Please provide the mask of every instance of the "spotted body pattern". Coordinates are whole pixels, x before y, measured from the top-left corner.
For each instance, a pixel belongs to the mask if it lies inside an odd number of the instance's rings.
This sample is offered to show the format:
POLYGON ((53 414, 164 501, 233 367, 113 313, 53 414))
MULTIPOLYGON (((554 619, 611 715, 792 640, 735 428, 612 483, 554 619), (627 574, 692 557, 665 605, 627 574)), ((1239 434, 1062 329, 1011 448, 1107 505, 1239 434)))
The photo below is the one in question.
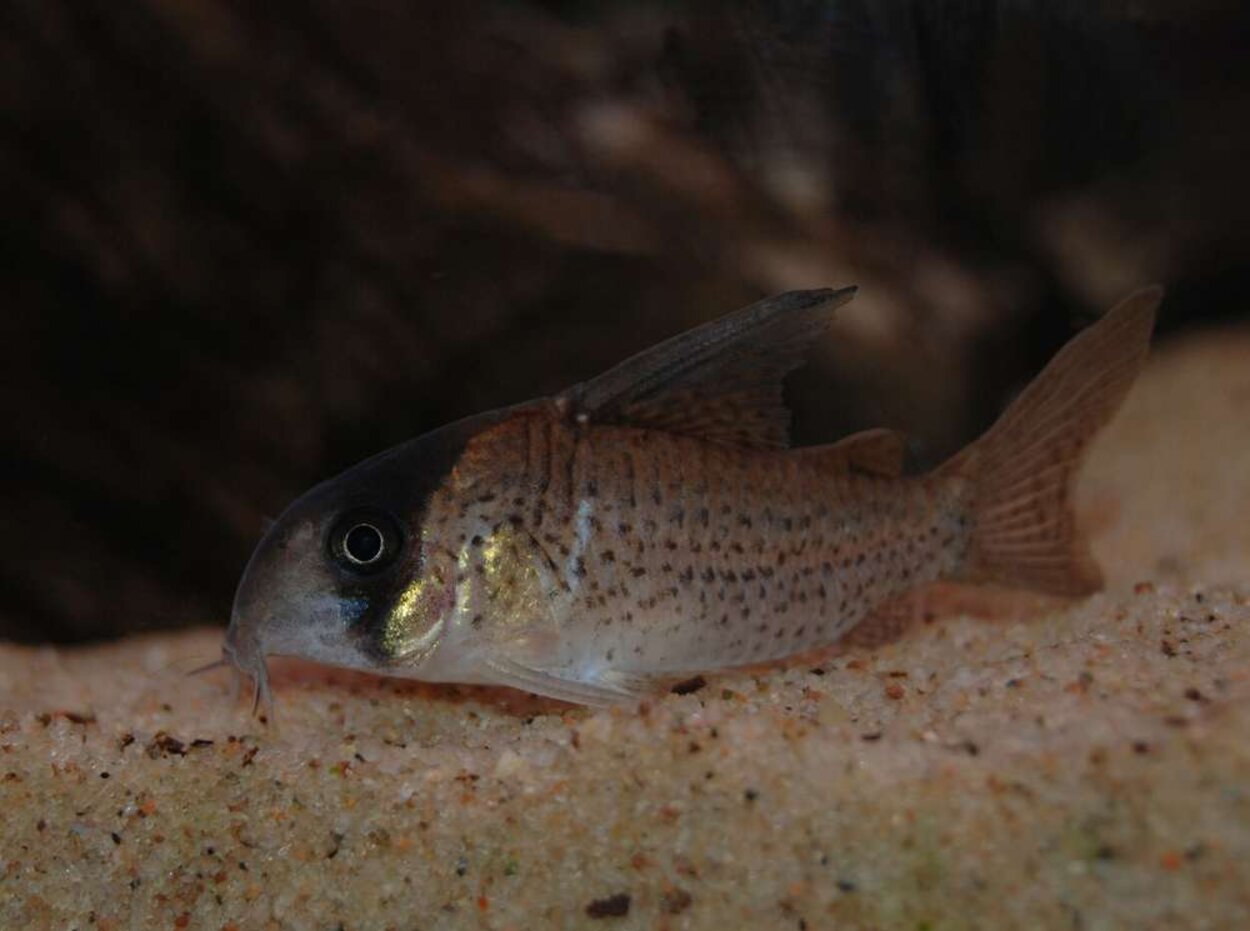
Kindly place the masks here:
POLYGON ((959 563, 967 542, 958 483, 870 476, 823 464, 821 456, 719 446, 672 434, 627 428, 577 428, 542 410, 496 426, 469 443, 452 484, 434 498, 426 522, 430 544, 439 545, 441 534, 456 528, 455 586, 468 610, 450 621, 483 638, 508 640, 519 597, 526 615, 525 636, 542 653, 545 669, 579 680, 616 671, 633 674, 677 673, 770 660, 834 641, 874 606, 921 583, 949 574, 959 563))
POLYGON ((850 298, 851 290, 784 294, 676 338, 562 394, 460 422, 384 453, 315 488, 292 505, 258 547, 240 585, 225 650, 228 659, 257 679, 259 694, 267 694, 264 655, 275 652, 428 680, 510 685, 573 702, 604 704, 637 697, 663 678, 776 659, 833 643, 867 615, 923 584, 941 579, 990 580, 1072 596, 1094 590, 1100 578, 1074 525, 1071 480, 1089 441, 1117 408, 1144 360, 1160 292, 1139 291, 1070 343, 983 437, 931 474, 904 477, 901 436, 885 430, 865 431, 828 446, 788 450, 780 381, 827 324, 829 308, 850 298))

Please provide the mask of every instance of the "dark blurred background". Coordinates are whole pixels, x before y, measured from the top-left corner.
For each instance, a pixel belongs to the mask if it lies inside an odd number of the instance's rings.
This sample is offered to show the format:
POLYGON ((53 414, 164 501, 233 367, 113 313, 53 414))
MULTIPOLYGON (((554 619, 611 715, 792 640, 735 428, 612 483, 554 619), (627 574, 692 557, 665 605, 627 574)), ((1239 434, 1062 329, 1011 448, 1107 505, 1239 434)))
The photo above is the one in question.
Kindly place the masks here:
POLYGON ((671 333, 781 289, 857 283, 863 288, 809 368, 790 382, 802 442, 878 423, 907 429, 917 463, 933 462, 973 435, 1072 332, 1138 284, 1169 284, 1163 334, 1247 313, 1249 22, 1237 5, 1196 2, 896 2, 791 0, 769 3, 399 3, 215 0, 10 0, 0 7, 0 238, 5 479, 0 504, 0 637, 67 641, 226 619, 235 580, 265 521, 307 486, 364 456, 458 416, 559 389, 671 333))

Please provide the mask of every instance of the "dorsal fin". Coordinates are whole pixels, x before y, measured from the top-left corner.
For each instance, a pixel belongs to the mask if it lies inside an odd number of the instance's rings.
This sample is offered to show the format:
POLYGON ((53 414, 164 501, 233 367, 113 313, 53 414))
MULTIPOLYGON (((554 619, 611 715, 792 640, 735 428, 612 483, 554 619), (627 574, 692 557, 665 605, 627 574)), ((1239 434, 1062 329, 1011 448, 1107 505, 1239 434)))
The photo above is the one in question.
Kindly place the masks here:
POLYGON ((874 428, 855 433, 831 444, 796 450, 794 454, 814 460, 823 467, 835 470, 849 471, 853 470, 886 477, 896 477, 902 473, 905 450, 905 439, 902 433, 884 428, 874 428))
POLYGON ((559 408, 580 422, 623 424, 693 436, 728 444, 755 447, 785 447, 788 443, 790 414, 783 401, 781 383, 785 376, 800 365, 812 341, 827 329, 834 308, 852 299, 856 288, 787 292, 764 300, 672 338, 621 363, 606 372, 559 395, 555 400, 559 408))

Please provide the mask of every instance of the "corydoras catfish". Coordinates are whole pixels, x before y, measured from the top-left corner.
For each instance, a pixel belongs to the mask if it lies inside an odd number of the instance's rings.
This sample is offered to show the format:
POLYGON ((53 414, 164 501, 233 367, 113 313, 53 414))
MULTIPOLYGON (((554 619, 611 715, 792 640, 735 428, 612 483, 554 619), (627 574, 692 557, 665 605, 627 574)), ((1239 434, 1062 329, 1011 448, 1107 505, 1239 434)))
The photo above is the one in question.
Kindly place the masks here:
POLYGON ((986 581, 1075 597, 1098 589, 1101 577, 1074 525, 1072 480, 1089 442, 1120 405, 1145 360, 1161 289, 1139 290, 1069 342, 984 435, 929 474, 902 475, 904 439, 892 430, 870 429, 829 445, 790 449, 781 383, 855 288, 782 293, 676 337, 560 394, 462 420, 379 454, 312 489, 289 506, 260 542, 239 582, 224 657, 256 681, 257 697, 269 702, 265 656, 275 654, 425 681, 505 685, 578 704, 601 705, 635 699, 665 679, 768 661, 831 644, 875 610, 917 587, 936 580, 986 581))

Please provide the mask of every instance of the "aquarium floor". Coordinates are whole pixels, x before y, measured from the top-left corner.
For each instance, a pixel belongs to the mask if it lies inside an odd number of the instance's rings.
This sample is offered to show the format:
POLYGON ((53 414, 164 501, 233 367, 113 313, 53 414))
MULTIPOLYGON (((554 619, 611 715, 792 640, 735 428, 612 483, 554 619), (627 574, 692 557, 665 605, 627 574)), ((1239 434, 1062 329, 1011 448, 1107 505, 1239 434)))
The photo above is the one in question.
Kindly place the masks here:
POLYGON ((1250 916, 1250 331, 1197 336, 1160 349, 1122 415, 1099 442, 1081 480, 1081 510, 1109 579, 1105 593, 1073 605, 1030 605, 1000 596, 990 618, 960 614, 968 599, 950 601, 896 642, 747 674, 711 675, 688 695, 661 694, 641 707, 594 713, 503 691, 427 687, 275 663, 276 721, 260 723, 231 694, 225 671, 187 679, 186 669, 217 656, 220 631, 207 629, 86 649, 0 647, 0 928, 402 929, 579 927, 681 929, 1248 928, 1250 916))

